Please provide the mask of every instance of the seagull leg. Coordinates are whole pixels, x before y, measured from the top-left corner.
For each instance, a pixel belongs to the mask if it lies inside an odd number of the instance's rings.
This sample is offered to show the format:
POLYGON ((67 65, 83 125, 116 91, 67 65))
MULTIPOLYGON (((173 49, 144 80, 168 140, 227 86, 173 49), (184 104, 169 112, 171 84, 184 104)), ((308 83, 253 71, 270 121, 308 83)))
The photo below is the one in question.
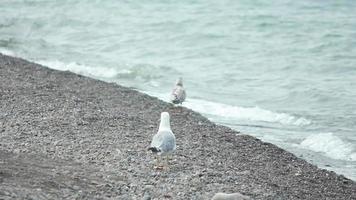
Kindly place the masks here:
POLYGON ((166 157, 166 161, 164 167, 164 168, 168 170, 169 168, 169 154, 167 154, 166 157))
POLYGON ((154 169, 161 170, 163 169, 163 165, 162 167, 160 160, 160 156, 158 155, 157 154, 156 165, 155 167, 154 165, 154 169))
POLYGON ((160 157, 161 156, 157 155, 156 164, 158 167, 160 164, 160 157))

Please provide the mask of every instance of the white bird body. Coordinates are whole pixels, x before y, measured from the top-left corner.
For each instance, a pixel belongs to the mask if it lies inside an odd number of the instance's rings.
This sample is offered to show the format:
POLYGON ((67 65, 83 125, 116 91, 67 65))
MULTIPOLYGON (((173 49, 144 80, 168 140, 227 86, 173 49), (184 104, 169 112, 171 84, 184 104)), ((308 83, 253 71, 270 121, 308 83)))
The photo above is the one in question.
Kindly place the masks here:
POLYGON ((161 119, 159 129, 158 131, 153 137, 149 150, 158 154, 159 155, 164 154, 162 155, 167 155, 172 153, 175 151, 176 147, 176 140, 175 136, 171 130, 170 125, 170 120, 168 112, 162 112, 161 115, 161 119))
POLYGON ((185 101, 186 95, 186 94, 185 90, 183 86, 182 78, 179 78, 176 83, 175 87, 173 89, 171 94, 170 99, 173 104, 181 104, 185 101))
POLYGON ((212 199, 213 200, 246 200, 251 199, 247 196, 243 195, 239 193, 233 193, 229 194, 225 193, 216 193, 212 199))

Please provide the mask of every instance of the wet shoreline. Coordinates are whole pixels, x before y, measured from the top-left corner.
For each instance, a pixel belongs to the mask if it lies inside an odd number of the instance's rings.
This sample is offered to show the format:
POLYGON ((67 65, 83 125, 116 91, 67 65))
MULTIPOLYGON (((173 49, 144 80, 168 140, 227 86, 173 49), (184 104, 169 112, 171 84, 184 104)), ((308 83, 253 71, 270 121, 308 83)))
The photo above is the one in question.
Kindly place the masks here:
POLYGON ((272 144, 263 142, 253 137, 239 133, 229 128, 214 124, 201 115, 186 108, 174 107, 158 99, 119 85, 96 80, 69 72, 52 70, 24 60, 0 54, 1 127, 0 132, 0 198, 5 199, 124 199, 142 199, 146 188, 152 188, 152 199, 210 199, 216 192, 239 192, 254 199, 351 199, 356 197, 356 183, 340 175, 317 167, 272 144), (167 171, 158 171, 153 168, 153 156, 146 151, 152 137, 157 132, 159 116, 161 111, 168 111, 171 115, 171 125, 177 139, 177 150, 167 171))

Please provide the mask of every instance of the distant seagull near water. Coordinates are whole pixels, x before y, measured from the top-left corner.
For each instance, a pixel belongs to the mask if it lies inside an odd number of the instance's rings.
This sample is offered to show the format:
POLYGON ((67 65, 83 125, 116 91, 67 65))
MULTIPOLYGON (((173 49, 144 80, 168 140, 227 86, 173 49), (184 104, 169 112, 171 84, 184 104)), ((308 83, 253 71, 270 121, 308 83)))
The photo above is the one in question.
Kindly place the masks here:
POLYGON ((160 161, 159 157, 162 156, 166 156, 167 160, 167 168, 168 166, 168 156, 172 154, 175 151, 176 147, 176 139, 170 127, 170 117, 168 112, 162 112, 161 114, 161 118, 159 127, 158 132, 154 135, 150 146, 148 150, 152 151, 153 153, 157 154, 157 165, 159 165, 154 167, 158 169, 163 169, 164 166, 160 165, 160 161))
POLYGON ((181 77, 177 80, 175 87, 174 87, 170 97, 171 102, 174 104, 180 104, 180 105, 184 102, 186 97, 186 93, 184 88, 183 85, 183 81, 181 77))

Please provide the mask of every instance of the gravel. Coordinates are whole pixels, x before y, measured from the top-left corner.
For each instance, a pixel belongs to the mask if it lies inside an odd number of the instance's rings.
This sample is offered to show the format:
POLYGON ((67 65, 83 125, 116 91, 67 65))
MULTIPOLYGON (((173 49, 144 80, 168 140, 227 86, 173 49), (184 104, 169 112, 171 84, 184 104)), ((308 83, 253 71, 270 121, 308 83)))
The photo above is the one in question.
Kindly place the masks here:
POLYGON ((96 80, 66 71, 57 71, 17 58, 0 55, 0 199, 211 199, 217 192, 232 193, 240 193, 253 199, 356 199, 356 183, 334 172, 321 169, 272 144, 263 142, 253 137, 213 123, 198 113, 183 107, 174 107, 158 99, 119 85, 96 80), (164 111, 171 113, 171 127, 177 138, 177 150, 170 163, 170 168, 164 171, 154 169, 154 157, 147 151, 152 137, 157 132, 160 115, 164 111))

